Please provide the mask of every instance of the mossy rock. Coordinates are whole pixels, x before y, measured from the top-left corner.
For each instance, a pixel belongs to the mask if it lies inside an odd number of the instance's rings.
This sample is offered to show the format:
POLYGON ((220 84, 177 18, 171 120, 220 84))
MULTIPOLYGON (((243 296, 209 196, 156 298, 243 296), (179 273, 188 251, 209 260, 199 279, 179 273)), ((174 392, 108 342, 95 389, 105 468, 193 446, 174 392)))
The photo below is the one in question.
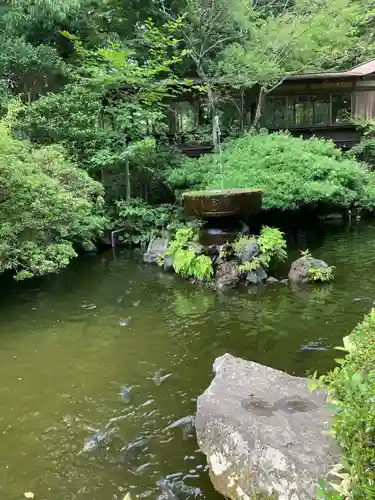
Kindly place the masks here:
POLYGON ((261 211, 263 190, 248 188, 250 189, 205 190, 201 191, 188 191, 183 194, 184 209, 186 217, 192 217, 204 219, 214 217, 225 217, 229 216, 248 217, 261 211))

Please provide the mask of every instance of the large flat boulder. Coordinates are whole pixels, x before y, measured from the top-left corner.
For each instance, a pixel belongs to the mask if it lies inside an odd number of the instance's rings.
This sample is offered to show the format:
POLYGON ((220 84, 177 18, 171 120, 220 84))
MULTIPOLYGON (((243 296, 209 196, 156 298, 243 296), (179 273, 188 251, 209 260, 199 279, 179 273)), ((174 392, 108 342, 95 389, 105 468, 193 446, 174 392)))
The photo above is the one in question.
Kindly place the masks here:
POLYGON ((289 500, 315 499, 318 480, 326 476, 331 466, 338 462, 340 453, 328 432, 330 425, 331 413, 326 404, 326 394, 319 392, 310 392, 307 379, 292 376, 271 368, 226 354, 214 360, 214 378, 210 386, 199 398, 197 403, 196 430, 199 447, 207 457, 211 479, 215 488, 227 498, 247 500, 255 498, 289 500))

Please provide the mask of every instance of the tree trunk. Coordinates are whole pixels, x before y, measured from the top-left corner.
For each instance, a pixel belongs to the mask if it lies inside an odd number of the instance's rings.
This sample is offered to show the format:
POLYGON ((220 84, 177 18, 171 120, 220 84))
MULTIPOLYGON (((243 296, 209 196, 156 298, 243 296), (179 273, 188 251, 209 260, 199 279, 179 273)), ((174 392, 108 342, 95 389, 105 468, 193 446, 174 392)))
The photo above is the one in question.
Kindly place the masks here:
POLYGON ((264 100, 264 98, 266 94, 266 89, 263 87, 261 87, 259 93, 258 99, 255 116, 252 125, 251 129, 259 130, 260 124, 260 119, 262 115, 263 106, 264 100))
POLYGON ((244 97, 245 91, 244 87, 241 87, 240 96, 241 100, 240 117, 240 131, 242 135, 244 131, 245 112, 244 101, 245 95, 244 97))
POLYGON ((220 137, 219 123, 219 119, 216 108, 214 94, 211 87, 209 85, 207 88, 207 93, 211 115, 212 125, 212 134, 213 150, 216 154, 220 149, 219 137, 220 137))
POLYGON ((220 151, 219 136, 219 121, 216 108, 216 103, 214 94, 211 86, 208 82, 208 79, 203 68, 200 63, 201 62, 197 62, 197 74, 201 79, 203 83, 207 88, 207 94, 209 105, 210 112, 211 116, 212 134, 213 149, 215 153, 216 152, 220 151))
POLYGON ((125 173, 126 191, 126 200, 127 202, 130 201, 131 197, 131 184, 130 175, 129 162, 130 161, 126 160, 125 165, 125 173))

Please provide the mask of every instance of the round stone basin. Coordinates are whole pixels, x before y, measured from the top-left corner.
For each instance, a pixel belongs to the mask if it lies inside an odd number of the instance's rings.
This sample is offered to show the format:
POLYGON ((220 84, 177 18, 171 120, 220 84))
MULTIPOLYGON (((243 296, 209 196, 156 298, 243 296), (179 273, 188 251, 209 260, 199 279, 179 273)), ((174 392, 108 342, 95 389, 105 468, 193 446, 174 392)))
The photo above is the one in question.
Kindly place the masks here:
MULTIPOLYGON (((232 227, 228 226, 229 227, 202 227, 199 232, 199 243, 206 247, 212 245, 219 246, 224 244, 233 242, 237 238, 239 233, 241 230, 241 226, 233 224, 232 227)), ((217 218, 212 220, 218 220, 217 218)))
POLYGON ((201 218, 222 217, 232 216, 241 217, 246 217, 256 214, 261 210, 262 200, 262 190, 258 189, 240 189, 189 191, 183 193, 184 209, 185 215, 189 217, 201 218))

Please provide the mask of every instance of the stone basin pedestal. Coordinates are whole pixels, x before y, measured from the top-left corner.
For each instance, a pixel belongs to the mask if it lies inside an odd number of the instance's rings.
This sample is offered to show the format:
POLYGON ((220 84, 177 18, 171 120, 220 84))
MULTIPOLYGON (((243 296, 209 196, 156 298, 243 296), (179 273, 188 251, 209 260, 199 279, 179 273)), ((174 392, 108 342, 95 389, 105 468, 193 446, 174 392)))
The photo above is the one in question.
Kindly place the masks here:
POLYGON ((188 191, 183 194, 184 208, 186 217, 193 217, 201 219, 206 219, 216 217, 231 217, 246 218, 257 213, 261 210, 262 198, 262 191, 258 189, 229 189, 225 190, 215 190, 193 191, 188 191))
POLYGON ((201 229, 200 236, 200 241, 204 246, 217 245, 221 245, 227 242, 232 242, 242 230, 241 221, 246 220, 251 216, 260 212, 262 203, 262 191, 258 189, 230 189, 226 190, 218 190, 188 191, 183 194, 184 210, 187 217, 192 217, 198 219, 204 220, 208 223, 201 229))

